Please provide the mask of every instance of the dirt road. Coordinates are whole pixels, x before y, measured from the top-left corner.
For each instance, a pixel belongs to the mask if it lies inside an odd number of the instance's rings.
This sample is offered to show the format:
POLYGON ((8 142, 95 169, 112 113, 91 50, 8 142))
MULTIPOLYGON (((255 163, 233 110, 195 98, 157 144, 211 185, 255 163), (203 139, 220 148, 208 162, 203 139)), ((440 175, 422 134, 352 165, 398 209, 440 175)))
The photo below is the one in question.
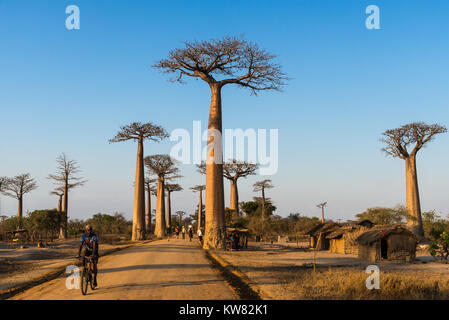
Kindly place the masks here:
POLYGON ((99 287, 94 291, 89 290, 87 296, 82 296, 79 289, 67 289, 66 284, 67 274, 61 277, 28 290, 13 297, 12 299, 50 299, 61 300, 84 299, 88 300, 105 299, 123 299, 127 300, 140 299, 176 300, 180 299, 199 300, 238 299, 225 282, 212 267, 196 241, 192 242, 185 240, 172 240, 162 240, 140 245, 100 258, 98 280, 99 287))

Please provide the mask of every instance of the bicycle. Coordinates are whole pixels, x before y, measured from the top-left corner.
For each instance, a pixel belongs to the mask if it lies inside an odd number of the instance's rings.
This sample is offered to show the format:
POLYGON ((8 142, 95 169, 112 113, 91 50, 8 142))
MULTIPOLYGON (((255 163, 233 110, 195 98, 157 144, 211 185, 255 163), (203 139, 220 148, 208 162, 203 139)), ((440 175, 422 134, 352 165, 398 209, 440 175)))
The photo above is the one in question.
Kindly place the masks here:
POLYGON ((95 286, 93 284, 93 276, 92 272, 93 262, 93 257, 91 256, 86 256, 84 257, 83 266, 83 270, 81 274, 80 280, 80 284, 81 294, 86 295, 89 284, 90 284, 91 291, 95 289, 95 286))

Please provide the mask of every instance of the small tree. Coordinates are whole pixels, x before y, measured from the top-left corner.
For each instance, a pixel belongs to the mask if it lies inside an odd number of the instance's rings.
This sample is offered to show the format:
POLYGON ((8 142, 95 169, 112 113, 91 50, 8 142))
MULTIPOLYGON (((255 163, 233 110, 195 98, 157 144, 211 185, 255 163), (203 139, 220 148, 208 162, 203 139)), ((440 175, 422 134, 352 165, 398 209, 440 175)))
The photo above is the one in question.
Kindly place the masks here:
POLYGON ((165 184, 165 190, 167 193, 167 207, 166 226, 167 228, 171 228, 172 227, 171 222, 172 217, 171 214, 171 193, 174 192, 178 192, 183 190, 183 188, 178 184, 165 184))
POLYGON ((177 163, 175 159, 171 158, 169 155, 161 154, 157 154, 155 155, 147 156, 144 161, 149 173, 157 176, 157 205, 156 212, 155 235, 159 238, 163 238, 166 234, 165 207, 165 181, 179 176, 178 175, 179 170, 176 166, 177 163))
POLYGON ((198 214, 198 220, 197 218, 198 228, 203 227, 204 221, 203 223, 202 214, 203 203, 202 198, 202 193, 206 186, 204 185, 197 185, 189 189, 193 191, 194 192, 198 192, 199 194, 198 214))
POLYGON ((58 165, 56 174, 50 174, 47 178, 54 181, 58 186, 58 188, 63 188, 63 198, 61 219, 60 228, 60 232, 59 236, 62 240, 67 238, 68 205, 68 198, 69 190, 82 186, 88 181, 83 178, 75 176, 81 171, 76 160, 69 160, 64 152, 56 160, 58 165))
POLYGON ((431 245, 429 246, 429 250, 432 256, 435 257, 439 257, 445 260, 449 259, 449 233, 445 232, 443 232, 440 236, 440 237, 432 241, 431 245))
POLYGON ((266 218, 265 211, 265 206, 266 202, 265 195, 265 189, 269 189, 274 187, 271 183, 273 182, 269 179, 267 179, 260 181, 256 182, 253 186, 254 187, 253 191, 256 192, 261 192, 262 196, 261 220, 262 222, 262 234, 264 229, 265 216, 266 218))
POLYGON ((419 236, 424 236, 422 221, 418 184, 418 179, 416 165, 416 158, 417 152, 433 139, 435 135, 447 132, 446 127, 436 124, 429 125, 422 122, 415 122, 403 126, 399 128, 388 130, 384 132, 381 141, 387 145, 381 150, 391 156, 405 160, 406 168, 406 197, 407 219, 407 224, 414 233, 419 236))
POLYGON ((18 204, 17 217, 19 218, 19 222, 21 221, 23 214, 23 195, 27 194, 36 189, 37 189, 37 185, 35 180, 31 177, 29 173, 25 173, 27 174, 22 174, 6 180, 6 182, 2 188, 2 193, 6 196, 11 197, 18 200, 18 204))
POLYGON ((230 209, 235 211, 238 215, 239 211, 238 202, 239 204, 237 181, 241 178, 245 178, 250 175, 255 175, 255 171, 259 168, 257 164, 250 163, 243 161, 239 161, 235 160, 228 161, 224 164, 223 169, 224 177, 230 181, 231 190, 230 195, 230 209))
POLYGON ((256 44, 232 37, 226 37, 207 41, 186 42, 184 48, 170 51, 168 58, 159 61, 154 67, 165 73, 175 74, 173 81, 182 82, 184 76, 203 80, 209 85, 211 93, 211 101, 208 128, 208 144, 206 176, 206 224, 204 242, 204 248, 225 246, 225 225, 222 154, 222 105, 221 92, 223 87, 229 84, 234 84, 240 87, 249 89, 252 93, 256 94, 261 91, 274 90, 280 90, 286 78, 279 65, 273 61, 276 57, 262 49, 256 44))
POLYGON ((164 128, 161 127, 150 122, 146 123, 135 122, 122 127, 115 137, 109 140, 110 143, 114 143, 132 140, 137 141, 138 145, 135 186, 133 213, 133 222, 132 241, 145 240, 145 196, 144 173, 144 155, 143 144, 144 140, 149 140, 155 142, 159 142, 163 139, 168 137, 168 135, 164 128))

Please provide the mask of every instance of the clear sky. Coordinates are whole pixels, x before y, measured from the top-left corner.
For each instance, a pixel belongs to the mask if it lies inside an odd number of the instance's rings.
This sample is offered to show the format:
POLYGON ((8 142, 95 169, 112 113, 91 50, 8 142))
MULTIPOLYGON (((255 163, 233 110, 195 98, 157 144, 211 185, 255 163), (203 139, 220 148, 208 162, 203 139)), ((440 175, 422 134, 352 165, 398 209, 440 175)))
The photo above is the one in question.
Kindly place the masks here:
MULTIPOLYGON (((152 121, 171 131, 177 128, 192 130, 192 120, 200 120, 206 127, 210 99, 208 86, 194 79, 185 85, 171 83, 150 66, 187 40, 205 40, 226 35, 243 36, 280 57, 278 61, 292 79, 282 92, 265 92, 256 97, 241 89, 229 86, 223 92, 223 128, 245 128, 279 129, 279 171, 271 178, 276 187, 268 192, 283 217, 297 211, 309 216, 320 216, 320 211, 315 204, 328 200, 328 218, 347 219, 371 206, 393 206, 405 202, 404 164, 402 160, 385 157, 380 151, 382 131, 413 121, 423 121, 448 125, 449 77, 449 0, 398 1, 328 0, 289 1, 259 0, 232 1, 64 0, 0 0, 0 177, 29 172, 36 178, 40 188, 24 198, 24 209, 29 210, 55 207, 58 199, 48 194, 52 187, 46 176, 55 171, 56 157, 63 152, 78 161, 88 182, 85 187, 72 191, 69 205, 69 218, 86 218, 97 212, 107 213, 122 212, 131 219, 133 198, 133 184, 137 146, 132 142, 116 144, 107 143, 120 126, 135 121, 152 121), (66 30, 67 5, 79 5, 81 17, 81 30, 66 30), (365 7, 375 3, 380 9, 380 30, 367 30, 365 7)), ((445 215, 449 212, 449 148, 449 134, 439 136, 418 154, 418 170, 423 210, 435 209, 445 215)), ((180 183, 186 191, 172 195, 174 210, 193 212, 198 197, 187 189, 204 181, 192 165, 183 165, 180 183)), ((254 196, 251 186, 260 176, 239 181, 240 201, 249 200, 254 196)), ((159 144, 145 143, 145 154, 168 153, 173 143, 167 141, 159 144)), ((16 201, 0 196, 2 213, 11 215, 16 213, 16 201)), ((229 184, 225 181, 227 204, 229 184)))

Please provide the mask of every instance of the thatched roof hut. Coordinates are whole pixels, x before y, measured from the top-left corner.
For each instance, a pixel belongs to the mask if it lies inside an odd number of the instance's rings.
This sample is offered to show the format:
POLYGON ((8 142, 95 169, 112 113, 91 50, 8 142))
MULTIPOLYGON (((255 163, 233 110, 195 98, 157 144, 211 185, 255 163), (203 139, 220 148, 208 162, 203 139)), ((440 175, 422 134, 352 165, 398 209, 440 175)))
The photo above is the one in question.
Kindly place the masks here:
POLYGON ((329 248, 330 240, 325 238, 330 234, 342 226, 341 224, 336 223, 328 223, 320 224, 312 228, 308 231, 303 234, 310 236, 310 247, 319 250, 328 250, 329 248))
POLYGON ((381 226, 376 226, 360 234, 355 241, 359 244, 358 255, 361 260, 374 262, 383 260, 400 261, 411 261, 415 259, 416 253, 417 237, 408 229, 402 225, 379 225, 381 226))
POLYGON ((374 223, 368 220, 361 221, 352 221, 346 224, 327 235, 325 239, 329 239, 329 251, 333 253, 348 254, 358 254, 358 245, 355 239, 361 234, 374 226, 374 223))

